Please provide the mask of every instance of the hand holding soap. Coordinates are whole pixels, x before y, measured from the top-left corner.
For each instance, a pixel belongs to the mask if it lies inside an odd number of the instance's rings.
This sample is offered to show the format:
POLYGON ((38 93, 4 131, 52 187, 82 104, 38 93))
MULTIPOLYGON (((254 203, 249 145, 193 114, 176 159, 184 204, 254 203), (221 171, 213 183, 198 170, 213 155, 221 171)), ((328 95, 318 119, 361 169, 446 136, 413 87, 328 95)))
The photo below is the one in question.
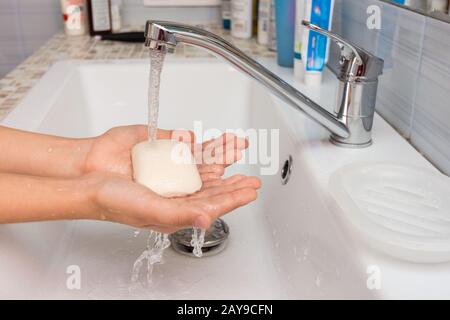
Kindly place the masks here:
POLYGON ((200 190, 202 183, 198 170, 189 146, 185 143, 169 140, 156 140, 142 142, 134 146, 132 150, 132 154, 133 176, 135 181, 149 188, 156 193, 164 197, 168 197, 185 196, 196 192, 200 190))

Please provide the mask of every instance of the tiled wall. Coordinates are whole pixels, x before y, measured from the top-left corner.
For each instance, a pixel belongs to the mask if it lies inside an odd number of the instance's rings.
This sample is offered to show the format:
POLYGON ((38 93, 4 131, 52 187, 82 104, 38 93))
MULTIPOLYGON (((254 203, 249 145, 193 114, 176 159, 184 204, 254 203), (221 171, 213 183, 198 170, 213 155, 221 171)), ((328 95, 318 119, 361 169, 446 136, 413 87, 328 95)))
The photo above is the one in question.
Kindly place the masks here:
MULTIPOLYGON (((0 0, 0 78, 11 70, 43 44, 53 35, 63 29, 60 8, 60 0, 0 0)), ((208 23, 212 21, 220 22, 220 7, 143 7, 143 0, 123 0, 122 13, 122 17, 124 25, 143 25, 148 18, 173 20, 190 23, 208 23)))
POLYGON ((39 47, 53 35, 62 28, 59 0, 0 0, 0 78, 5 74, 11 70, 39 47))
POLYGON ((336 0, 333 29, 348 39, 372 52, 385 60, 384 74, 380 79, 377 103, 377 111, 400 132, 432 162, 446 174, 450 176, 450 24, 430 18, 375 0, 336 0), (369 30, 366 24, 368 15, 366 11, 369 5, 378 5, 381 9, 382 25, 380 30, 369 30))

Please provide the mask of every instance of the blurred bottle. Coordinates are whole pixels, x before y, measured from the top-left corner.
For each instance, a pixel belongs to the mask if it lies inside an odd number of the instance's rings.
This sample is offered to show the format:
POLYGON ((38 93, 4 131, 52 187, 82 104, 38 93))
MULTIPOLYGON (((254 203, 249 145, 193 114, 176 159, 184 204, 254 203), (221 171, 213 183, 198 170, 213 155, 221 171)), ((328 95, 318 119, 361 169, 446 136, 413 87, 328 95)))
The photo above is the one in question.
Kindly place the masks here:
POLYGON ((231 27, 231 0, 222 0, 222 4, 221 8, 222 10, 222 14, 223 28, 227 30, 229 30, 231 27))
POLYGON ((231 0, 231 32, 232 36, 239 38, 245 39, 249 39, 253 36, 255 28, 256 20, 256 0, 231 0))
POLYGON ((258 20, 257 25, 258 23, 257 32, 257 40, 259 44, 264 45, 268 45, 269 43, 269 34, 270 14, 271 0, 259 0, 258 9, 258 20))
POLYGON ((428 12, 434 12, 436 11, 446 13, 447 11, 448 4, 448 0, 428 0, 428 4, 427 9, 428 12))
POLYGON ((111 13, 112 27, 112 31, 115 32, 119 32, 122 27, 121 14, 121 12, 122 0, 111 0, 111 13))
POLYGON ((276 51, 277 49, 276 27, 275 10, 275 0, 271 0, 270 6, 269 25, 268 37, 269 37, 268 49, 272 51, 276 51))
POLYGON ((93 36, 98 35, 107 34, 111 33, 112 29, 111 8, 111 4, 110 0, 87 0, 87 4, 89 15, 89 19, 90 35, 93 36))
POLYGON ((279 65, 285 67, 293 67, 294 63, 294 41, 295 19, 296 14, 295 5, 295 0, 275 0, 275 17, 276 23, 277 45, 277 60, 279 65))
POLYGON ((87 9, 85 0, 61 0, 61 9, 63 17, 64 23, 64 30, 67 35, 85 35, 87 32, 87 9))

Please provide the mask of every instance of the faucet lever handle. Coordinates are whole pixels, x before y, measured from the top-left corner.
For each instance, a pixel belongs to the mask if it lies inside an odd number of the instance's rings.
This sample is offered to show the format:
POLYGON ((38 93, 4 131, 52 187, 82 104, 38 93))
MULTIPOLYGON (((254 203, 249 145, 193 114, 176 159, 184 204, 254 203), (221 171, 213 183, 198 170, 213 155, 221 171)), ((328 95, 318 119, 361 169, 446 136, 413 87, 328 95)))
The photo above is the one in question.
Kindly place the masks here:
POLYGON ((354 55, 356 59, 356 63, 362 65, 363 61, 359 53, 358 48, 347 41, 337 34, 330 31, 322 28, 306 20, 303 20, 301 24, 311 30, 326 36, 337 43, 341 50, 344 50, 344 48, 350 49, 354 55))
POLYGON ((341 69, 341 74, 339 76, 351 81, 358 79, 372 80, 377 78, 382 72, 384 61, 361 48, 353 44, 334 32, 322 28, 303 19, 302 25, 311 30, 326 36, 335 42, 341 50, 341 57, 340 61, 341 69), (345 51, 350 52, 346 54, 343 52, 345 51))

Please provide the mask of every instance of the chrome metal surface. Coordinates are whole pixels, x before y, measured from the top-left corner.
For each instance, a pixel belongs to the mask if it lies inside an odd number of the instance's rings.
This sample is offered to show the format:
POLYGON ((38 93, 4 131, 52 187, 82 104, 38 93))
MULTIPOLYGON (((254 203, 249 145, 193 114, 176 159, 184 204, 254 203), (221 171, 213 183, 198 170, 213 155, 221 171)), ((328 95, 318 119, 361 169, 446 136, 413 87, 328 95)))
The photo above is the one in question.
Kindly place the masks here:
POLYGON ((291 106, 304 113, 331 132, 331 138, 334 143, 340 146, 353 147, 365 147, 371 144, 371 132, 375 105, 377 82, 378 75, 382 73, 383 61, 360 48, 351 44, 337 35, 304 21, 304 26, 326 35, 338 43, 341 49, 340 69, 335 73, 342 84, 339 88, 337 106, 334 114, 326 110, 257 62, 223 39, 212 33, 195 27, 171 22, 157 21, 147 21, 145 33, 147 48, 172 52, 178 43, 183 43, 203 48, 223 58, 248 75, 267 87, 275 94, 291 106))
MULTIPOLYGON (((229 235, 229 228, 227 224, 222 219, 218 219, 205 231, 205 240, 202 249, 204 256, 208 256, 216 254, 220 252, 225 248, 229 235)), ((174 250, 180 253, 194 257, 193 252, 192 254, 193 248, 191 245, 192 236, 193 232, 192 228, 186 228, 188 229, 183 229, 169 236, 174 250)))

